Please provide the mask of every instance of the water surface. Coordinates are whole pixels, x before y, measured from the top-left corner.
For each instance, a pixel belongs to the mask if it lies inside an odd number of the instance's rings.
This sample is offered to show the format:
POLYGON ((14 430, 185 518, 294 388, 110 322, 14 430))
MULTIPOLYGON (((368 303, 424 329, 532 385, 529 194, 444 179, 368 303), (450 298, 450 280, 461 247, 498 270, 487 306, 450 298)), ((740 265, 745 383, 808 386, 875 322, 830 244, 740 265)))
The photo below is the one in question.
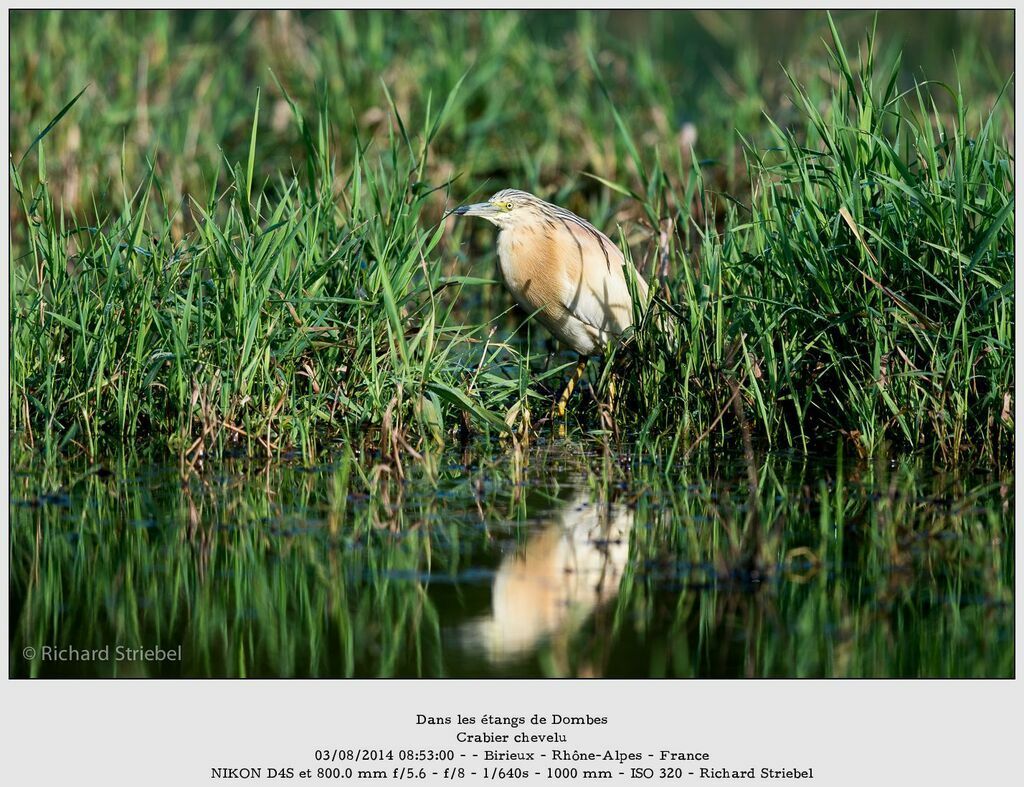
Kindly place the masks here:
POLYGON ((518 454, 467 451, 397 468, 372 455, 317 465, 230 459, 184 477, 179 468, 126 459, 44 468, 22 461, 11 477, 11 674, 15 676, 309 676, 934 677, 1007 677, 1013 673, 1013 481, 991 474, 941 474, 910 460, 859 464, 794 456, 707 459, 663 468, 630 449, 585 449, 577 443, 555 442, 518 454), (182 660, 113 658, 117 647, 176 649, 182 660), (84 660, 80 651, 106 649, 108 658, 84 660), (66 651, 64 660, 40 656, 44 647, 66 651))

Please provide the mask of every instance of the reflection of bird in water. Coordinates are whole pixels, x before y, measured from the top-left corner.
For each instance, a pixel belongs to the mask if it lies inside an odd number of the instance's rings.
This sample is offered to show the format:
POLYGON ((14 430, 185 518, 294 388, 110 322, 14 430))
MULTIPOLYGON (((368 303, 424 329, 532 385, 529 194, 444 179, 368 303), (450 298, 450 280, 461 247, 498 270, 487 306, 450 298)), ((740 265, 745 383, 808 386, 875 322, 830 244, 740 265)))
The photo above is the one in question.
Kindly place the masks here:
POLYGON ((587 494, 580 492, 557 511, 543 529, 529 537, 525 549, 504 558, 493 581, 491 616, 470 624, 464 633, 467 644, 484 652, 490 661, 500 664, 528 654, 546 640, 554 640, 553 644, 565 646, 568 639, 598 606, 616 597, 628 559, 630 534, 634 515, 633 510, 620 504, 590 503, 587 494))

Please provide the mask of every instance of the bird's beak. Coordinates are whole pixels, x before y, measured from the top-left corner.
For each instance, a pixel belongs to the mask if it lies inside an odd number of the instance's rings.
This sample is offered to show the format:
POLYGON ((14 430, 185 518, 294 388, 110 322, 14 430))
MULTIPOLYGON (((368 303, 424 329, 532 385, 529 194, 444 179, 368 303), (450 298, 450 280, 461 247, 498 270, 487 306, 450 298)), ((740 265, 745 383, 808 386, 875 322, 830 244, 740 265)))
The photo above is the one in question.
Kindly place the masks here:
POLYGON ((496 210, 492 204, 488 202, 478 203, 460 206, 453 211, 454 215, 464 216, 477 216, 488 217, 495 214, 496 210))

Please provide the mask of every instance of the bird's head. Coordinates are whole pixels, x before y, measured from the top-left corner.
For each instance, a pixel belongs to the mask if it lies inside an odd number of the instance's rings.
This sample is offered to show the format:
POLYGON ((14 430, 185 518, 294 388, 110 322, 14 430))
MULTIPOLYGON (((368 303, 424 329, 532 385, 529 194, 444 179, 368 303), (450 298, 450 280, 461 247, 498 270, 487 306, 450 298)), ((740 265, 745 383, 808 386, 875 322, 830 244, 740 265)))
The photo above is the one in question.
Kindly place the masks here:
POLYGON ((491 196, 486 202, 464 205, 454 210, 453 214, 461 216, 476 216, 484 218, 502 229, 509 229, 533 220, 544 203, 540 199, 529 193, 515 189, 504 189, 491 196))

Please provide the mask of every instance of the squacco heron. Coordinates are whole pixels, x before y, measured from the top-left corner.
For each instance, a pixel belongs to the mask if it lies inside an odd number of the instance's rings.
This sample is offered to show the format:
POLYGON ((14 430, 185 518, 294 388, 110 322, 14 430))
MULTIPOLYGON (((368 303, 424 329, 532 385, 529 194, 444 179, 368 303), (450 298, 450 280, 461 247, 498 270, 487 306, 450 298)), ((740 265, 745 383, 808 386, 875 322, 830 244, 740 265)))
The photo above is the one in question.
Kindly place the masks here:
MULTIPOLYGON (((558 339, 581 355, 577 367, 558 398, 556 405, 559 417, 564 417, 567 402, 585 370, 589 356, 602 353, 608 344, 617 340, 633 322, 634 306, 623 254, 609 238, 591 224, 573 213, 521 190, 503 189, 484 202, 462 206, 453 211, 457 215, 482 217, 500 228, 497 241, 500 268, 506 285, 521 307, 534 316, 558 339)), ((629 265, 635 291, 642 301, 646 301, 648 286, 633 266, 629 265)))

